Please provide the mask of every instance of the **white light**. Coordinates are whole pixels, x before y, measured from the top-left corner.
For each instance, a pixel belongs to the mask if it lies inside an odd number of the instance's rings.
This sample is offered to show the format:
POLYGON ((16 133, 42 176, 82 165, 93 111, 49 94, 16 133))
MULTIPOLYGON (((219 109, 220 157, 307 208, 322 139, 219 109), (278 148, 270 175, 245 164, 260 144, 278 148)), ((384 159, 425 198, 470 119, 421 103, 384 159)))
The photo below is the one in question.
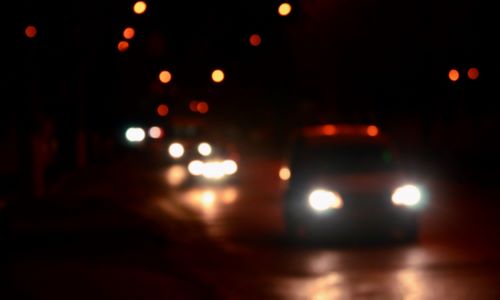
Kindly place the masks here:
POLYGON ((318 189, 320 190, 314 190, 309 196, 309 205, 315 210, 320 211, 324 211, 331 208, 338 209, 342 207, 342 200, 340 196, 335 192, 324 190, 318 189))
POLYGON ((222 162, 222 166, 223 170, 226 175, 232 175, 236 173, 238 169, 237 163, 232 160, 226 160, 222 162))
POLYGON ((209 156, 212 152, 212 148, 209 143, 203 142, 198 145, 197 149, 200 154, 204 156, 209 156))
POLYGON ((189 163, 188 168, 189 173, 195 176, 198 176, 203 174, 204 167, 204 163, 203 162, 198 160, 194 160, 189 163))
POLYGON ((279 176, 281 180, 285 181, 289 180, 291 176, 291 172, 289 168, 287 167, 281 167, 279 171, 279 176))
POLYGON ((418 187, 417 187, 413 185, 405 185, 396 189, 392 195, 392 202, 396 205, 410 206, 414 206, 418 204, 420 202, 421 198, 421 193, 418 187))
POLYGON ((208 179, 221 179, 225 174, 223 166, 220 162, 208 162, 204 164, 203 172, 203 176, 208 179))
POLYGON ((168 150, 169 154, 174 158, 181 158, 184 154, 184 147, 179 143, 173 143, 169 146, 168 150))
POLYGON ((125 135, 127 140, 130 142, 141 142, 144 140, 146 135, 144 130, 142 128, 138 127, 130 127, 132 128, 128 128, 125 135))

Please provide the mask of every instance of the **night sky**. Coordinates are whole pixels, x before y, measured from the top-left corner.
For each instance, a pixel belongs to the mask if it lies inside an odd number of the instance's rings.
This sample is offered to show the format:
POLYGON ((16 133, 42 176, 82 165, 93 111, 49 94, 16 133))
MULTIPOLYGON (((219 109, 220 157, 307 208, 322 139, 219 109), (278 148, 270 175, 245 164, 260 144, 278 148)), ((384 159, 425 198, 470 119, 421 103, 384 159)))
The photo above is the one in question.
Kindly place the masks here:
POLYGON ((319 121, 324 116, 349 116, 353 114, 444 114, 456 110, 487 112, 491 97, 498 99, 498 92, 493 87, 498 48, 494 46, 495 21, 487 16, 481 2, 471 0, 447 1, 330 1, 324 0, 290 1, 293 9, 289 16, 282 17, 276 12, 281 1, 149 1, 146 13, 138 16, 131 11, 135 1, 69 1, 24 1, 15 2, 6 14, 14 16, 5 28, 7 54, 4 62, 9 75, 3 86, 6 90, 21 91, 18 101, 9 102, 13 112, 30 107, 34 113, 40 111, 72 124, 82 122, 90 126, 112 126, 130 121, 149 122, 155 119, 155 108, 160 103, 168 103, 172 115, 188 115, 190 100, 206 100, 211 108, 206 117, 244 126, 250 122, 292 123, 304 119, 319 121), (120 53, 117 49, 123 30, 131 25, 137 32, 126 52, 120 53), (220 84, 214 84, 210 79, 211 71, 217 68, 224 69, 226 80, 220 84), (158 72, 165 69, 172 73, 173 81, 163 86, 158 80, 158 72), (481 73, 478 81, 467 80, 465 73, 470 67, 478 67, 481 73), (30 40, 22 33, 28 24, 36 25, 39 34, 30 40), (448 70, 455 68, 463 73, 458 83, 448 80, 448 70), (250 46, 248 39, 254 32, 261 36, 263 42, 257 47, 250 46))

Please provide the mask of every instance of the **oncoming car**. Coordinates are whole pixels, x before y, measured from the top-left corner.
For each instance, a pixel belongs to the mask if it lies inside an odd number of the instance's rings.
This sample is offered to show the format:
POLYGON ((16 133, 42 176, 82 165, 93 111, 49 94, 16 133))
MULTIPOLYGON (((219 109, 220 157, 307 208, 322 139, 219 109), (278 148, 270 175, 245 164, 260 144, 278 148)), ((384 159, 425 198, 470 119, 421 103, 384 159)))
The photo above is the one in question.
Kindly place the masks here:
POLYGON ((167 143, 166 154, 168 162, 167 179, 172 186, 183 186, 197 184, 203 184, 207 185, 231 183, 235 183, 237 179, 239 157, 234 147, 220 143, 209 142, 202 139, 198 140, 188 139, 176 139, 167 143))
POLYGON ((284 195, 284 219, 287 233, 294 237, 319 235, 320 236, 345 238, 377 235, 381 234, 407 241, 415 241, 418 235, 419 217, 427 199, 424 187, 418 180, 409 175, 411 170, 405 170, 397 158, 397 153, 388 139, 381 134, 379 128, 374 125, 343 125, 327 124, 305 128, 293 139, 287 173, 284 179, 288 180, 284 195))

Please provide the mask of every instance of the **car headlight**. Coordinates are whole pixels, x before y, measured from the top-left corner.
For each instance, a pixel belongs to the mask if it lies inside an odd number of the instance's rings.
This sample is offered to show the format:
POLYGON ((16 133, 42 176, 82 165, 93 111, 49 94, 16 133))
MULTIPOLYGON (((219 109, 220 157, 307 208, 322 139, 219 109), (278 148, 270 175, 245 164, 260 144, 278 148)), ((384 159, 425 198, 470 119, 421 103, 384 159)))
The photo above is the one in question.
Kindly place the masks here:
POLYGON ((169 146, 168 151, 171 157, 176 158, 181 158, 184 154, 185 150, 182 144, 178 143, 173 143, 169 146))
POLYGON ((204 156, 209 156, 212 152, 212 148, 210 144, 205 142, 203 142, 198 145, 197 149, 199 153, 200 154, 204 156))
POLYGON ((314 191, 309 194, 308 202, 311 208, 317 211, 324 211, 330 209, 338 209, 342 207, 343 203, 342 199, 338 193, 333 191, 319 189, 314 191))
POLYGON ((410 207, 415 206, 420 203, 422 197, 420 189, 414 185, 409 184, 400 187, 395 190, 392 195, 392 201, 394 205, 401 206, 408 206, 410 207))

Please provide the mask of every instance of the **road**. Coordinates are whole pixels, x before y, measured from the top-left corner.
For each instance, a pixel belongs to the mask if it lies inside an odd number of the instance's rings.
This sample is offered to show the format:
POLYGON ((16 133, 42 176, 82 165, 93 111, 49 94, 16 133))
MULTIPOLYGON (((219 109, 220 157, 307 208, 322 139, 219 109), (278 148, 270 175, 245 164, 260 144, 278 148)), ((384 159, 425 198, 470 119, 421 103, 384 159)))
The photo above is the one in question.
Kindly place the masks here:
POLYGON ((422 232, 416 244, 365 243, 345 245, 325 243, 303 244, 291 243, 284 239, 280 197, 284 186, 276 175, 280 164, 277 160, 265 157, 244 159, 239 170, 241 178, 239 184, 215 187, 202 186, 179 189, 170 187, 165 178, 166 169, 157 167, 154 158, 133 159, 99 167, 71 176, 54 188, 53 198, 6 206, 2 211, 5 234, 5 299, 87 299, 92 298, 157 299, 171 298, 182 299, 500 299, 500 227, 496 215, 495 190, 455 183, 442 178, 435 178, 430 189, 433 199, 422 218, 422 232))

